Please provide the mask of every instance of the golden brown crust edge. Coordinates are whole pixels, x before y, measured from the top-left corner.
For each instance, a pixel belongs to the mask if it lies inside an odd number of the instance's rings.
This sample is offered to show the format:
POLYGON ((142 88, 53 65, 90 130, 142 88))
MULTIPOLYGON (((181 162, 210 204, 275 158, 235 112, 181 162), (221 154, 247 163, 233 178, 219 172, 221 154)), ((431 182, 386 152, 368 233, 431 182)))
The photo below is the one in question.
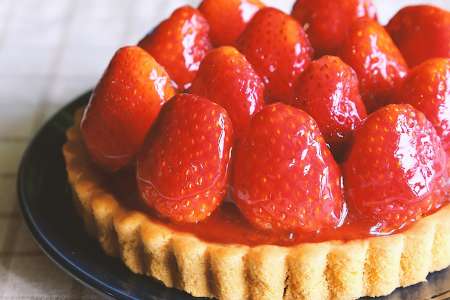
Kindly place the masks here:
POLYGON ((112 195, 100 187, 98 174, 90 167, 77 125, 67 130, 67 141, 63 149, 69 181, 73 189, 75 204, 89 234, 97 239, 108 255, 119 256, 131 271, 153 277, 163 282, 166 286, 181 289, 195 296, 232 299, 354 299, 365 296, 380 296, 390 294, 395 288, 412 285, 425 280, 428 273, 443 269, 450 265, 450 204, 432 215, 422 219, 404 232, 384 237, 377 237, 343 243, 338 241, 299 245, 294 247, 285 247, 266 245, 254 247, 239 245, 221 245, 202 241, 191 234, 176 232, 156 223, 140 212, 124 210, 112 195))

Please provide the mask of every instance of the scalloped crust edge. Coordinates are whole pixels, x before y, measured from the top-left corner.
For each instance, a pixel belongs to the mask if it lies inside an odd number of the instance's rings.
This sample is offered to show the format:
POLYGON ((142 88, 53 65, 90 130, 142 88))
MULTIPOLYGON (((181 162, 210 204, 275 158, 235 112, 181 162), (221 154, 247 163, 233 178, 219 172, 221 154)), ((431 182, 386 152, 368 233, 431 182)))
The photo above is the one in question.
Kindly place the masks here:
POLYGON ((200 240, 191 234, 178 232, 156 223, 140 212, 124 210, 114 196, 99 185, 100 177, 90 165, 82 143, 79 128, 80 112, 75 119, 77 125, 67 131, 67 142, 63 148, 69 182, 72 187, 74 203, 89 235, 97 239, 106 254, 120 257, 132 272, 153 277, 168 287, 174 287, 198 297, 214 297, 222 299, 354 299, 365 296, 380 296, 389 294, 398 287, 404 287, 425 281, 428 273, 444 269, 450 265, 450 204, 435 213, 418 221, 404 232, 384 237, 376 237, 346 242, 335 241, 303 244, 291 247, 267 245, 252 247, 242 245, 210 243, 200 240))

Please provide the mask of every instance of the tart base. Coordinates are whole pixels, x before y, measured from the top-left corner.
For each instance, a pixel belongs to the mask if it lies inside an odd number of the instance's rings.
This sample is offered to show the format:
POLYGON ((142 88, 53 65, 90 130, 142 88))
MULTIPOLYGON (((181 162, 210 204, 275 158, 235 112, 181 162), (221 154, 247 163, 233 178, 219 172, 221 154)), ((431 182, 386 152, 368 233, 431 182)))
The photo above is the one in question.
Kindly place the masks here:
POLYGON ((381 296, 390 294, 394 289, 411 285, 424 281, 429 273, 444 269, 450 265, 450 204, 435 213, 420 220, 403 232, 383 237, 374 237, 346 242, 336 241, 317 243, 306 243, 290 247, 266 245, 251 247, 243 245, 211 243, 203 241, 188 233, 182 233, 156 223, 142 212, 126 210, 112 194, 103 188, 101 177, 91 165, 82 143, 79 129, 80 113, 78 111, 74 127, 67 130, 67 142, 63 148, 69 182, 73 191, 73 200, 89 235, 97 239, 106 254, 119 257, 133 273, 148 275, 162 282, 165 286, 178 288, 198 297, 214 297, 222 299, 354 299, 365 296, 381 296))

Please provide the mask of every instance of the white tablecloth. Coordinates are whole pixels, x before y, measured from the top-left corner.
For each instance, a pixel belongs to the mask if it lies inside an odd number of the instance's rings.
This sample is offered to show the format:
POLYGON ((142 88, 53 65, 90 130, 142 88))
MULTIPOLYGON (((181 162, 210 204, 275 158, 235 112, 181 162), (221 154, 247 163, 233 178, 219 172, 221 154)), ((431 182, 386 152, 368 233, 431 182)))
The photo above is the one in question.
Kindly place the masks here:
MULTIPOLYGON (((134 43, 177 6, 188 3, 197 5, 200 1, 174 0, 23 0, 0 0, 0 299, 89 299, 100 298, 95 293, 84 287, 55 266, 39 249, 32 240, 21 218, 18 208, 15 191, 16 174, 19 160, 30 138, 43 122, 60 107, 95 84, 115 50, 122 45, 134 43)), ((397 0, 374 0, 378 7, 381 22, 385 22, 400 7, 408 3, 422 3, 427 1, 397 0)), ((267 1, 265 3, 274 5, 288 11, 292 5, 292 1, 267 1)), ((436 0, 427 2, 436 4, 450 10, 450 0, 436 0)))

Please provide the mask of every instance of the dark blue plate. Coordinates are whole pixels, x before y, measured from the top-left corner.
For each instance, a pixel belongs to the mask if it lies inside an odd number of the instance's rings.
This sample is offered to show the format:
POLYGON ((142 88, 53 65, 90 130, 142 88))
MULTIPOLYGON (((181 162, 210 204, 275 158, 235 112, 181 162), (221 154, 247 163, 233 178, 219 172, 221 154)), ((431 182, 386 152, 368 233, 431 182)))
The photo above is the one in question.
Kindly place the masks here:
MULTIPOLYGON (((18 194, 23 215, 32 234, 39 245, 52 260, 63 269, 84 284, 100 292, 115 298, 122 299, 197 299, 177 290, 164 287, 161 283, 144 276, 134 274, 125 267, 120 260, 106 256, 95 240, 89 239, 72 205, 70 189, 67 181, 64 161, 61 152, 61 148, 65 141, 65 131, 73 122, 73 113, 75 109, 87 103, 90 93, 86 93, 65 107, 49 120, 37 134, 24 154, 19 171, 18 180, 18 194)), ((433 298, 444 299, 450 290, 450 268, 433 274, 428 277, 429 281, 412 287, 397 290, 391 295, 384 299, 428 299, 433 298)))

